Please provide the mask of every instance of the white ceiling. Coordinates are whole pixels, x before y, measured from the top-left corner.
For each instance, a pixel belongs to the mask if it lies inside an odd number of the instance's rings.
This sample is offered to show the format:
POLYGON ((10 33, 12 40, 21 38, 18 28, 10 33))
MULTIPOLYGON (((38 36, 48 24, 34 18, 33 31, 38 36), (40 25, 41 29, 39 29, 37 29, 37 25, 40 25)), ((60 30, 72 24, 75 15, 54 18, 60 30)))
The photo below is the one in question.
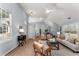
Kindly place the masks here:
POLYGON ((34 18, 35 17, 36 18, 40 18, 40 17, 44 19, 44 21, 54 22, 61 25, 61 24, 73 21, 77 20, 75 21, 78 21, 79 19, 79 4, 77 3, 22 3, 21 5, 24 9, 28 15, 34 18), (48 9, 51 10, 49 13, 46 13, 47 8, 48 9), (69 17, 71 17, 71 20, 66 19, 69 17), (28 12, 31 11, 31 13, 28 12))
POLYGON ((33 15, 31 16, 36 17, 45 17, 43 18, 47 17, 46 10, 47 9, 54 9, 52 8, 56 5, 55 4, 49 3, 23 3, 25 4, 21 4, 24 9, 25 9, 28 14, 31 9, 33 11, 33 15))

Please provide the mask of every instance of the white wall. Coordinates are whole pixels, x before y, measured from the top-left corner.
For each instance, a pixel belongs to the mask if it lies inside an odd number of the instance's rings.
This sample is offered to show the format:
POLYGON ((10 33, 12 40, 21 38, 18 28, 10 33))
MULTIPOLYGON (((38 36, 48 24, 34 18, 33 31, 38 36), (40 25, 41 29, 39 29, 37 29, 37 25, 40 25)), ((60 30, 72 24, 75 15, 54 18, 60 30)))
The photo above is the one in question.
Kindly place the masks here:
POLYGON ((59 28, 59 26, 57 24, 53 23, 52 23, 51 27, 50 25, 45 23, 46 22, 33 22, 35 23, 30 23, 29 26, 28 30, 29 28, 28 33, 29 38, 31 38, 35 36, 35 35, 39 35, 39 30, 40 28, 42 32, 40 33, 44 33, 46 28, 47 29, 51 32, 49 33, 52 33, 54 35, 58 34, 56 33, 60 31, 59 28))
POLYGON ((29 32, 29 38, 33 37, 40 34, 39 31, 39 29, 41 29, 41 33, 44 33, 45 31, 45 29, 49 29, 47 24, 46 24, 43 22, 33 22, 35 23, 30 23, 29 26, 28 30, 29 28, 28 34, 29 32))
POLYGON ((60 31, 60 25, 57 24, 49 20, 46 20, 45 22, 50 28, 50 32, 54 35, 58 34, 56 33, 60 31))
POLYGON ((8 3, 0 3, 0 8, 5 9, 3 10, 7 11, 12 14, 12 39, 11 40, 6 42, 2 44, 0 44, 0 55, 2 55, 6 53, 8 51, 16 47, 17 45, 17 40, 18 32, 18 28, 16 28, 20 25, 22 25, 25 30, 26 30, 26 25, 25 27, 24 21, 27 20, 27 17, 24 12, 19 5, 20 4, 10 3, 12 4, 8 3))
POLYGON ((29 18, 29 23, 40 22, 44 19, 43 18, 37 17, 33 17, 29 16, 28 20, 29 18))
POLYGON ((53 22, 53 26, 51 26, 51 30, 50 31, 53 35, 57 35, 57 32, 61 31, 60 30, 60 26, 54 23, 53 22))

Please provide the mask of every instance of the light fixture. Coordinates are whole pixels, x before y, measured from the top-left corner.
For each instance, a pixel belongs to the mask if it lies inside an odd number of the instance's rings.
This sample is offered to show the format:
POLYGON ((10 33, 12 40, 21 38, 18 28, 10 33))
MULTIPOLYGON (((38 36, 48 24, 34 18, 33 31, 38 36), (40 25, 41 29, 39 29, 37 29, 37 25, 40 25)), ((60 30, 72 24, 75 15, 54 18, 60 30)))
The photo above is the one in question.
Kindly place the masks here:
POLYGON ((46 12, 47 14, 53 11, 54 10, 46 8, 46 12))
POLYGON ((32 9, 29 9, 25 12, 29 15, 32 15, 33 13, 32 9))
POLYGON ((46 8, 46 12, 47 14, 51 12, 51 10, 47 9, 46 8))
POLYGON ((32 16, 36 14, 36 12, 34 10, 30 9, 29 9, 25 12, 29 15, 32 16))
POLYGON ((46 12, 47 13, 49 13, 51 11, 47 9, 46 12))
POLYGON ((44 19, 40 17, 40 21, 42 21, 44 19))
POLYGON ((33 13, 33 11, 31 10, 29 10, 29 15, 32 15, 33 13))

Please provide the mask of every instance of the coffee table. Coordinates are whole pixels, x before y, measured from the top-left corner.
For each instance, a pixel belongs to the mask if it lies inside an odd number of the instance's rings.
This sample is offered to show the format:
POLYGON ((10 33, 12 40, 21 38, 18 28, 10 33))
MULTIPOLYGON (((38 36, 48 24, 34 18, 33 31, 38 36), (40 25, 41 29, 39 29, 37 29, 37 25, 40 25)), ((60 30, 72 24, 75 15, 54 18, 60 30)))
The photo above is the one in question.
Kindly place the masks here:
POLYGON ((58 41, 54 42, 51 42, 47 41, 47 44, 49 44, 47 45, 57 48, 53 50, 59 50, 59 42, 58 41))

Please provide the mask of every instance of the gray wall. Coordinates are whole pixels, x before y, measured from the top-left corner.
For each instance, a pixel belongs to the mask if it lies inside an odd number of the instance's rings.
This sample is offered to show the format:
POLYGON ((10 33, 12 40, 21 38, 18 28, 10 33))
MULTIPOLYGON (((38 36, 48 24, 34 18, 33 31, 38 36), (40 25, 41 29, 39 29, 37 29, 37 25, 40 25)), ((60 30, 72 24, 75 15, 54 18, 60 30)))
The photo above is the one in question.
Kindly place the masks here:
MULTIPOLYGON (((25 26, 24 22, 27 18, 27 17, 24 12, 20 7, 19 4, 11 3, 12 4, 8 3, 0 3, 0 8, 1 8, 7 11, 12 14, 12 39, 9 41, 5 42, 1 44, 0 45, 0 55, 2 55, 6 53, 10 50, 14 48, 18 45, 17 40, 18 32, 18 28, 16 28, 20 25, 22 25, 24 29, 25 30, 26 30, 26 24, 25 26)), ((25 32, 26 32, 27 31, 25 31, 25 32)))

